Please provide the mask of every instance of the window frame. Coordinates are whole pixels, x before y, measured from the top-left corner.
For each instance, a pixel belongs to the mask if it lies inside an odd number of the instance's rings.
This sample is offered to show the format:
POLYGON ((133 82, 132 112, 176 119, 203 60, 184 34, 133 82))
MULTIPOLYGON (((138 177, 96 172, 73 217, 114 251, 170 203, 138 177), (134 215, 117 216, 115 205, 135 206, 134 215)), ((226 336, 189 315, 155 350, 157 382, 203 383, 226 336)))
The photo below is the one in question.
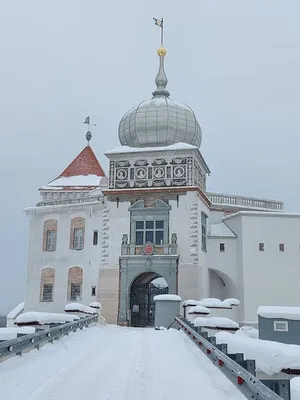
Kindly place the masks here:
POLYGON ((56 229, 46 230, 46 251, 55 251, 56 249, 57 235, 57 231, 56 229), (53 234, 53 238, 49 238, 49 234, 53 234), (51 245, 48 245, 52 243, 52 247, 51 245))
POLYGON ((98 245, 98 241, 99 237, 98 230, 94 230, 93 233, 93 246, 94 246, 98 245))
POLYGON ((51 284, 45 284, 44 282, 43 287, 42 293, 42 297, 41 301, 44 302, 53 302, 53 286, 55 285, 51 284), (48 292, 49 291, 45 290, 45 287, 46 287, 50 288, 51 286, 51 292, 48 292), (50 297, 48 298, 46 298, 45 294, 49 294, 50 293, 50 297))
POLYGON ((288 332, 289 328, 288 330, 289 326, 288 321, 284 321, 274 320, 273 323, 273 328, 274 332, 288 332), (280 324, 286 326, 283 329, 279 328, 278 328, 277 324, 278 325, 280 324))
POLYGON ((285 247, 284 243, 279 243, 279 252, 284 252, 285 251, 285 247))
POLYGON ((206 213, 202 212, 201 213, 201 247, 202 251, 207 252, 207 223, 208 217, 206 213))
POLYGON ((69 299, 70 301, 79 300, 82 298, 82 284, 74 283, 71 282, 70 291, 70 299, 69 299), (79 297, 78 295, 74 297, 72 295, 74 286, 75 287, 79 287, 79 297))
POLYGON ((74 228, 73 237, 73 249, 76 250, 82 250, 84 247, 84 228, 74 228), (83 233, 79 236, 77 236, 78 231, 83 233), (76 245, 76 243, 78 240, 78 245, 76 245))
POLYGON ((91 296, 93 297, 97 295, 96 290, 96 286, 91 286, 91 296))
POLYGON ((225 243, 223 242, 221 242, 219 248, 220 252, 225 252, 225 243))
POLYGON ((155 218, 150 220, 141 218, 135 220, 134 226, 135 236, 135 244, 142 246, 149 242, 150 242, 157 246, 161 246, 165 244, 165 232, 166 228, 165 223, 167 222, 163 219, 155 218), (162 235, 160 239, 159 243, 157 243, 157 234, 162 235), (157 227, 158 223, 161 223, 159 227, 157 227), (138 224, 141 224, 141 227, 138 227, 138 224), (152 239, 148 237, 152 235, 152 239), (140 239, 142 235, 142 241, 140 239), (140 237, 138 241, 138 236, 140 237))
POLYGON ((258 245, 259 251, 263 251, 261 252, 265 251, 265 243, 263 242, 259 242, 259 247, 258 245))

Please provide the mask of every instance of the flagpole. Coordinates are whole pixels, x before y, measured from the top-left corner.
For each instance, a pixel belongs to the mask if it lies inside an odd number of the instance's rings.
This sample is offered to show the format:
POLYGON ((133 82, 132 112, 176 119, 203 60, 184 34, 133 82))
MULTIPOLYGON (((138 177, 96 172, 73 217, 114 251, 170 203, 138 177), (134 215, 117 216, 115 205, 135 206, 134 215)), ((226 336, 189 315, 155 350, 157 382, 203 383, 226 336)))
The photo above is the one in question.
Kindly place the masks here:
POLYGON ((161 45, 163 48, 163 17, 161 20, 161 45))

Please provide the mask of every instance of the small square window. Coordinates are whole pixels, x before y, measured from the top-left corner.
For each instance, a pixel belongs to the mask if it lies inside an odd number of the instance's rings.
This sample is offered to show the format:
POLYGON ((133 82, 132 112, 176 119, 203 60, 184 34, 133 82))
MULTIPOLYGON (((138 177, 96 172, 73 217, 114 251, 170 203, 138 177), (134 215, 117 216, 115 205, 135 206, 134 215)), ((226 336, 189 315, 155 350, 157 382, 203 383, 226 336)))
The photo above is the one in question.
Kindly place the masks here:
POLYGON ((98 243, 98 232, 96 229, 93 234, 93 245, 97 245, 98 243))
POLYGON ((279 246, 279 251, 284 252, 284 243, 280 243, 279 246))
POLYGON ((156 221, 155 225, 156 227, 156 229, 163 229, 164 227, 164 221, 156 221))
POLYGON ((259 251, 264 251, 264 243, 259 243, 259 251))
POLYGON ((274 321, 274 331, 279 332, 288 332, 288 321, 274 321))
POLYGON ((146 221, 146 229, 154 229, 154 221, 146 221))
POLYGON ((220 243, 220 252, 225 252, 225 243, 220 243))
POLYGON ((144 229, 144 221, 136 221, 136 229, 144 229))
POLYGON ((92 286, 91 289, 91 296, 96 296, 96 286, 92 286))

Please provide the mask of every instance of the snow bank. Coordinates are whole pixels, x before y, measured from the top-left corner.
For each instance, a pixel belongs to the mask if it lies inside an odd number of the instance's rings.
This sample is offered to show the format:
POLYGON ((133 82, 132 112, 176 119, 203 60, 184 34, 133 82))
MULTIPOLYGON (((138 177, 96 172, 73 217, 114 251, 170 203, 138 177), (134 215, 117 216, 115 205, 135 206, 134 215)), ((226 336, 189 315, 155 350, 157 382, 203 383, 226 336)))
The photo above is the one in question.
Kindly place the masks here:
POLYGON ((181 297, 177 295, 169 294, 162 294, 160 295, 154 296, 154 301, 181 301, 181 297))
POLYGON ((198 302, 199 301, 193 300, 186 300, 182 302, 182 306, 184 307, 188 307, 197 306, 198 302))
POLYGON ((23 302, 19 304, 12 310, 7 314, 7 319, 13 319, 17 317, 24 309, 24 302, 23 302))
POLYGON ((275 306, 260 306, 257 311, 257 314, 262 317, 269 318, 281 318, 295 320, 300 320, 300 307, 295 307, 275 306))
POLYGON ((15 324, 19 325, 20 324, 44 325, 54 323, 62 323, 71 322, 79 319, 79 317, 75 315, 59 313, 34 312, 27 312, 18 316, 15 321, 15 324))
POLYGON ((228 343, 228 353, 244 353, 245 359, 254 359, 256 362, 256 368, 270 376, 279 373, 283 368, 300 369, 300 346, 296 345, 289 345, 281 343, 264 340, 256 339, 226 332, 220 332, 216 334, 216 339, 218 344, 224 343, 228 343))
POLYGON ((232 306, 238 306, 240 305, 240 301, 238 299, 234 298, 227 298, 229 299, 225 299, 224 302, 227 303, 228 303, 232 306))
POLYGON ((197 314, 208 315, 212 312, 207 308, 202 306, 194 306, 189 309, 188 314, 197 314))
POLYGON ((199 326, 203 327, 219 329, 225 328, 228 329, 238 329, 239 327, 238 323, 229 319, 229 318, 216 317, 212 317, 208 318, 198 317, 193 322, 194 326, 199 327, 199 326))
POLYGON ((246 337, 255 338, 253 339, 258 339, 259 337, 259 331, 255 328, 251 326, 242 326, 236 333, 236 335, 246 337))
POLYGON ((97 314, 97 313, 96 309, 79 303, 70 303, 66 305, 64 311, 69 312, 81 312, 87 314, 97 314))
POLYGON ((97 309, 101 309, 102 307, 100 303, 98 302, 92 302, 89 306, 89 307, 97 309))
POLYGON ((291 400, 300 400, 300 377, 295 377, 290 380, 290 382, 291 400))
POLYGON ((30 334, 35 333, 35 328, 31 327, 24 327, 20 328, 15 327, 11 328, 0 328, 0 339, 1 341, 6 340, 11 340, 17 338, 17 334, 30 334))

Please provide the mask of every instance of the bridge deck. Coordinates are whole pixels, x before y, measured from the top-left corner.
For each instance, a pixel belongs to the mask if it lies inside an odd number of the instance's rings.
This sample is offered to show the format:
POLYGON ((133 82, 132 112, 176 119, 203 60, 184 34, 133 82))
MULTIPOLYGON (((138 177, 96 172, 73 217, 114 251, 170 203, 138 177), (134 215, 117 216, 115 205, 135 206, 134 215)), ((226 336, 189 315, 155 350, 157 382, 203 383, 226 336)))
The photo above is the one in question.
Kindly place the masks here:
POLYGON ((0 386, 1 398, 17 400, 80 400, 85 399, 108 400, 147 400, 200 398, 212 400, 241 400, 246 399, 211 363, 183 333, 175 330, 156 331, 152 329, 138 329, 108 326, 91 328, 73 334, 52 345, 46 345, 39 351, 33 351, 21 357, 15 357, 0 364, 0 386))

